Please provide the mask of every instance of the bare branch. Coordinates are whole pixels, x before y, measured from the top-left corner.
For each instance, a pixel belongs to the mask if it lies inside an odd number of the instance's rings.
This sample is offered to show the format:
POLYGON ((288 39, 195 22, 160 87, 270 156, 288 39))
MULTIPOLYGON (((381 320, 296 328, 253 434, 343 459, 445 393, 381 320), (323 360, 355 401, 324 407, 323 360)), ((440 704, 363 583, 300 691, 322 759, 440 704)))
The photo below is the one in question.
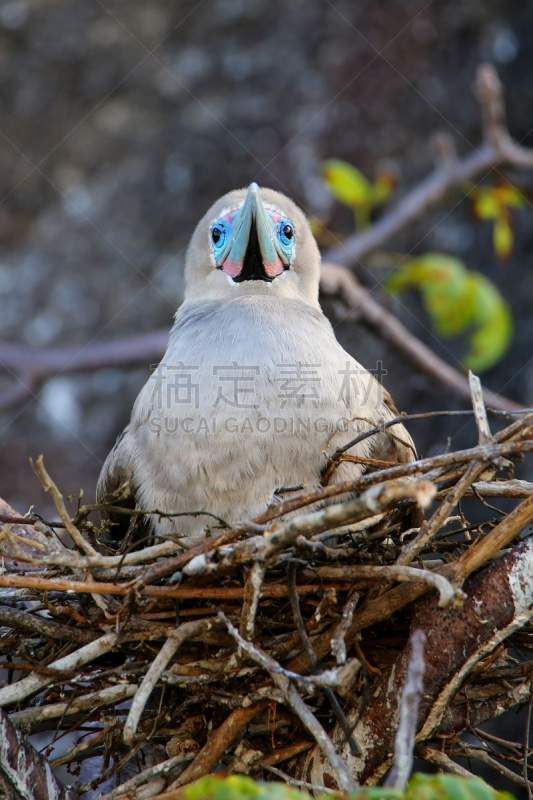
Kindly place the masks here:
POLYGON ((142 713, 151 694, 166 667, 181 645, 188 639, 203 631, 210 630, 217 622, 213 620, 200 620, 182 624, 178 629, 169 632, 168 638, 149 668, 134 698, 124 727, 123 738, 126 745, 131 746, 133 742, 142 713))
POLYGON ((17 726, 28 725, 76 714, 82 711, 109 705, 114 706, 135 695, 138 688, 136 684, 121 683, 115 686, 107 687, 99 691, 78 696, 71 702, 50 703, 44 706, 30 707, 20 711, 11 713, 9 717, 10 721, 17 726))
MULTIPOLYGON (((321 281, 321 290, 324 294, 339 296, 352 311, 353 317, 359 320, 396 351, 408 362, 415 371, 421 372, 439 385, 443 385, 456 396, 469 402, 471 396, 468 378, 439 357, 419 339, 411 333, 395 315, 372 298, 370 291, 361 286, 347 267, 331 263, 327 254, 322 264, 321 281)), ((483 392, 486 406, 505 411, 517 411, 522 408, 519 404, 484 387, 483 392)), ((365 237, 366 231, 355 236, 365 237)), ((341 249, 341 255, 347 255, 341 249)))
POLYGON ((347 653, 345 639, 346 634, 352 623, 354 611, 360 599, 360 595, 354 592, 350 597, 344 607, 341 620, 334 633, 331 640, 331 652, 335 657, 338 665, 342 665, 346 663, 347 653))
POLYGON ((415 752, 417 756, 447 773, 467 778, 476 778, 474 774, 455 762, 445 753, 435 749, 421 745, 417 745, 415 752))
POLYGON ((426 634, 420 629, 414 631, 410 638, 411 650, 405 685, 403 689, 400 707, 400 717, 394 745, 394 763, 385 785, 403 791, 411 774, 413 762, 413 753, 418 723, 420 702, 423 690, 423 680, 425 671, 424 650, 427 639, 426 634))

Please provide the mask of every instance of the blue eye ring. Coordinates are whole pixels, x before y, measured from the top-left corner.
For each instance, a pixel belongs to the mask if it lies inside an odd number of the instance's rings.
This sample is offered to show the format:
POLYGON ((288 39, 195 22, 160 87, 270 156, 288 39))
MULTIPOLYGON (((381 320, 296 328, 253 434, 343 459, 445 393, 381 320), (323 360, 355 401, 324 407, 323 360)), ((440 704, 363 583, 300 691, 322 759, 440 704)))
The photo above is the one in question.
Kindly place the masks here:
POLYGON ((227 235, 227 224, 222 220, 220 220, 214 224, 211 229, 211 241, 214 249, 217 251, 221 250, 224 246, 226 241, 227 235))
POLYGON ((282 219, 279 224, 278 231, 278 237, 282 245, 286 248, 292 248, 293 243, 295 234, 294 228, 290 221, 286 219, 282 219))

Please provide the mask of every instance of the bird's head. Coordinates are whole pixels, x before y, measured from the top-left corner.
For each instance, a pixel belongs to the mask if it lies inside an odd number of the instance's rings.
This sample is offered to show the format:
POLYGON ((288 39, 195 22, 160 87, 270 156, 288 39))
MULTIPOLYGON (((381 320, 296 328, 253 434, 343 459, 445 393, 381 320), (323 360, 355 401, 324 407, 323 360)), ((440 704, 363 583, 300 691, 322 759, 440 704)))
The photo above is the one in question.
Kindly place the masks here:
POLYGON ((253 183, 246 189, 232 191, 220 198, 209 210, 199 223, 193 235, 187 252, 185 272, 187 300, 213 299, 226 299, 248 294, 263 294, 301 300, 317 304, 320 263, 319 251, 304 214, 290 199, 278 192, 253 183))

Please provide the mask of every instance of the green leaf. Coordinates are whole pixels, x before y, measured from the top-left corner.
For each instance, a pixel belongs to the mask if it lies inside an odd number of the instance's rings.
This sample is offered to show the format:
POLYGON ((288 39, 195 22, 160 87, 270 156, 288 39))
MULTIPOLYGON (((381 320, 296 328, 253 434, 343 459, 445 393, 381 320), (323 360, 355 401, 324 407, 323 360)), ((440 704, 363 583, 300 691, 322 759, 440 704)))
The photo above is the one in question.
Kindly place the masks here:
POLYGON ((396 176, 394 173, 387 171, 382 171, 377 177, 373 187, 374 201, 374 205, 379 205, 385 202, 389 198, 393 191, 396 184, 396 176))
POLYGON ((508 208, 524 208, 526 203, 526 199, 524 195, 517 187, 516 187, 509 184, 497 187, 493 190, 497 195, 502 205, 508 208))
POLYGON ((429 775, 417 774, 411 778, 406 788, 405 800, 514 800, 513 796, 505 792, 497 792, 479 778, 463 778, 447 774, 429 775))
POLYGON ((512 252, 514 238, 510 222, 509 214, 504 212, 494 221, 493 232, 493 244, 495 253, 497 257, 503 260, 508 259, 512 252))
POLYGON ((323 162, 322 167, 322 176, 328 190, 341 203, 352 208, 370 208, 373 204, 373 187, 361 172, 348 163, 338 159, 330 159, 323 162))
MULTIPOLYGON (((479 778, 464 778, 446 774, 429 775, 417 774, 411 778, 404 793, 396 789, 380 787, 363 787, 350 796, 349 800, 516 800, 513 796, 506 792, 497 792, 479 778)), ((207 776, 185 787, 182 792, 183 800, 311 800, 308 794, 295 789, 283 783, 277 782, 258 783, 245 775, 232 775, 223 779, 207 776)), ((329 794, 320 795, 320 800, 338 800, 338 796, 329 794)))
POLYGON ((244 775, 231 775, 223 779, 219 779, 214 776, 207 776, 184 788, 182 796, 186 800, 311 800, 308 794, 299 791, 283 783, 277 782, 259 783, 244 775))
POLYGON ((500 200, 492 188, 479 188, 471 192, 471 196, 474 202, 473 206, 474 214, 480 219, 486 220, 495 219, 500 215, 502 206, 500 200))
POLYGON ((494 285, 483 274, 475 272, 470 275, 472 310, 472 320, 475 327, 474 331, 470 337, 470 345, 469 352, 463 360, 464 366, 478 374, 486 371, 499 362, 508 349, 512 340, 513 332, 513 320, 510 308, 494 285))
POLYGON ((488 370, 502 358, 511 343, 513 328, 512 317, 508 306, 495 286, 482 274, 468 271, 461 260, 440 253, 429 253, 421 257, 410 259, 388 278, 386 287, 394 295, 411 286, 420 290, 424 307, 430 317, 435 334, 443 338, 450 338, 472 329, 469 341, 469 350, 463 361, 464 365, 478 374, 488 370))

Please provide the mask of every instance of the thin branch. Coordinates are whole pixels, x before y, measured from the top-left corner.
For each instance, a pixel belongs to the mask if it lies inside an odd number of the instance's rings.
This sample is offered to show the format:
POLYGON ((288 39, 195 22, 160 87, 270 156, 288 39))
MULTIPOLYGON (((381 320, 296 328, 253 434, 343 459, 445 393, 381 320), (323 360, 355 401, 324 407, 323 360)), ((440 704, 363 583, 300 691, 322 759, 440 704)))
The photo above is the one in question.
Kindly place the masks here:
POLYGON ((476 96, 482 108, 484 143, 465 158, 456 160, 436 170, 421 183, 399 201, 379 220, 367 229, 350 237, 340 246, 325 254, 325 260, 345 266, 359 261, 369 252, 377 248, 423 215, 431 208, 439 204, 451 190, 461 186, 467 181, 487 172, 493 167, 509 164, 533 169, 533 151, 519 145, 511 139, 506 127, 503 100, 503 88, 494 67, 489 64, 483 64, 478 67, 476 81, 476 96))
POLYGON ((265 560, 271 558, 292 544, 302 535, 307 538, 349 524, 354 523, 395 507, 399 502, 407 501, 425 508, 430 504, 435 492, 434 485, 426 480, 402 484, 387 484, 375 486, 365 492, 361 496, 343 503, 327 506, 320 510, 293 519, 266 535, 249 539, 237 544, 223 561, 223 565, 234 565, 252 560, 265 560))
POLYGON ((130 697, 134 696, 139 687, 135 684, 121 683, 115 686, 111 686, 98 691, 79 696, 70 701, 47 704, 43 706, 31 707, 10 714, 10 721, 18 726, 31 725, 55 718, 61 718, 96 708, 109 705, 115 706, 130 697))
MULTIPOLYGON (((314 652, 311 640, 301 613, 299 598, 296 589, 296 564, 290 563, 288 574, 290 594, 290 600, 293 616, 300 639, 307 653, 314 673, 317 674, 319 667, 319 663, 314 652)), ((344 733, 347 742, 348 742, 352 755, 356 757, 361 755, 360 748, 353 737, 351 728, 342 709, 336 696, 330 688, 325 688, 325 693, 335 716, 344 733)), ((345 658, 341 665, 338 661, 339 666, 343 666, 346 662, 345 658)))
MULTIPOLYGON (((90 581, 85 582, 65 579, 48 579, 30 576, 0 575, 0 587, 4 587, 54 591, 85 594, 127 596, 132 591, 128 584, 119 584, 90 581)), ((176 588, 172 586, 150 586, 140 590, 141 597, 149 597, 187 599, 214 599, 223 600, 242 599, 245 592, 245 587, 226 587, 214 586, 183 588, 176 588)), ((261 594, 265 597, 275 598, 288 597, 289 593, 288 587, 280 584, 269 584, 262 587, 261 594)), ((299 594, 311 594, 317 592, 317 584, 299 584, 297 590, 299 594)), ((346 586, 336 585, 331 587, 325 587, 339 590, 346 590, 346 586)), ((11 627, 24 627, 22 617, 20 624, 15 624, 11 627)), ((44 628, 30 629, 43 632, 44 628)), ((17 621, 17 617, 13 616, 9 619, 17 621)), ((52 623, 51 619, 43 622, 52 623)))
MULTIPOLYGON (((240 632, 243 637, 249 641, 251 641, 254 633, 255 621, 258 606, 261 595, 261 590, 266 571, 265 566, 256 561, 251 569, 245 585, 244 594, 244 600, 241 614, 240 627, 240 632)), ((291 591, 289 587, 289 596, 291 595, 291 591)))
MULTIPOLYGON (((88 663, 113 649, 117 642, 117 637, 115 633, 109 633, 71 653, 47 665, 58 670, 73 670, 88 663)), ((13 684, 0 688, 0 708, 22 700, 53 682, 53 678, 37 675, 31 675, 13 684)))
POLYGON ((425 670, 424 650, 427 639, 426 634, 421 630, 415 630, 411 636, 411 655, 409 661, 406 679, 402 695, 400 707, 400 717, 394 745, 394 760, 392 769, 385 784, 400 791, 404 790, 412 770, 413 762, 413 753, 418 723, 420 701, 423 691, 423 681, 425 670))
MULTIPOLYGON (((160 776, 164 776, 171 771, 194 758, 194 754, 183 752, 169 759, 144 770, 109 793, 99 797, 99 800, 126 800, 127 797, 139 797, 138 788, 152 781, 160 776)), ((163 782, 162 788, 165 786, 163 782)))
POLYGON ((401 553, 396 562, 399 565, 407 565, 415 558, 440 530, 448 517, 466 491, 479 477, 486 470, 487 462, 481 460, 470 465, 463 476, 449 492, 443 501, 438 507, 429 521, 423 525, 414 540, 403 547, 401 553))
POLYGON ((338 665, 342 665, 346 663, 347 653, 345 640, 346 634, 352 623, 353 618, 353 614, 360 598, 360 594, 353 592, 344 606, 341 620, 334 632, 331 641, 331 652, 335 657, 338 665))
POLYGON ((272 675, 279 675, 289 681, 295 681, 307 690, 313 690, 318 687, 347 690, 352 684, 360 668, 360 662, 356 659, 352 659, 340 667, 322 671, 310 676, 304 676, 284 668, 273 658, 244 639, 222 611, 217 610, 217 614, 224 622, 229 632, 248 655, 257 663, 272 675))
POLYGON ((471 370, 468 375, 472 399, 472 404, 479 435, 479 444, 483 445, 492 440, 489 423, 483 397, 483 393, 480 380, 471 370))
MULTIPOLYGON (((409 331, 406 327, 394 314, 372 298, 370 291, 360 285, 355 277, 346 266, 330 263, 330 254, 326 254, 322 265, 321 278, 321 291, 327 295, 339 296, 351 310, 353 317, 359 320, 405 359, 415 371, 420 372, 439 385, 444 386, 457 397, 470 402, 470 389, 467 377, 438 356, 418 338, 409 331)), ((496 409, 506 411, 520 411, 521 405, 484 387, 483 392, 486 405, 496 409)), ((356 236, 365 237, 366 231, 356 236)))
POLYGON ((212 629, 216 622, 212 620, 200 620, 182 624, 177 630, 170 631, 167 640, 151 664, 132 702, 124 728, 123 735, 124 743, 128 746, 132 745, 142 713, 150 696, 167 665, 184 642, 201 632, 212 629))
POLYGON ((501 441, 500 443, 474 447, 468 449, 421 459, 364 475, 354 480, 345 481, 315 490, 299 497, 272 506, 265 512, 255 518, 253 522, 265 522, 292 512, 308 505, 350 492, 359 492, 375 484, 403 477, 427 474, 434 481, 449 468, 456 465, 464 466, 469 462, 482 460, 491 461, 500 456, 511 456, 533 450, 533 441, 501 441))
POLYGON ((474 759, 483 763, 489 766, 502 775, 520 786, 526 787, 532 782, 524 780, 524 778, 502 764, 492 757, 483 749, 470 746, 454 747, 452 753, 455 757, 460 758, 474 759))
POLYGON ((49 475, 44 466, 42 454, 37 460, 35 465, 36 471, 42 483, 44 489, 51 494, 59 515, 74 543, 84 552, 90 556, 96 556, 97 552, 78 530, 71 520, 64 503, 63 497, 56 485, 49 475))
POLYGON ((445 753, 439 750, 418 744, 415 749, 416 756, 423 759, 444 772, 466 778, 476 778, 474 774, 455 762, 445 753))
POLYGON ((163 797, 170 797, 172 792, 212 771, 225 751, 235 740, 250 721, 269 704, 270 700, 264 700, 251 707, 235 709, 223 723, 216 730, 211 733, 207 742, 184 772, 169 786, 163 797))

